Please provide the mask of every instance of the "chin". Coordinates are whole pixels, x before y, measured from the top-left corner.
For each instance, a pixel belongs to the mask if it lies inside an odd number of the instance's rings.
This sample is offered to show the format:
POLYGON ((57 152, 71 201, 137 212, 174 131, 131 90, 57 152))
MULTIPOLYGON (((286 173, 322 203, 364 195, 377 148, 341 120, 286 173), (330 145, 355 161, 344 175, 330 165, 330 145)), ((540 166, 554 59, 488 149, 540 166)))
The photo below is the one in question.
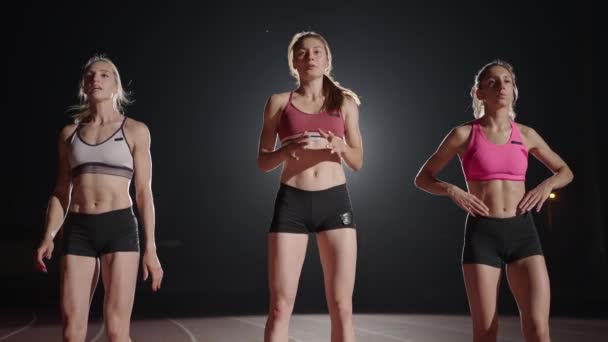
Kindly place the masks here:
POLYGON ((317 70, 311 70, 309 71, 304 71, 303 73, 299 73, 305 78, 310 79, 314 79, 319 78, 323 76, 323 73, 317 70))
POLYGON ((512 104, 512 102, 510 101, 499 101, 497 104, 498 107, 501 108, 506 108, 508 109, 512 104))
POLYGON ((100 95, 91 95, 88 97, 91 102, 98 103, 103 102, 109 100, 111 100, 111 97, 100 95))

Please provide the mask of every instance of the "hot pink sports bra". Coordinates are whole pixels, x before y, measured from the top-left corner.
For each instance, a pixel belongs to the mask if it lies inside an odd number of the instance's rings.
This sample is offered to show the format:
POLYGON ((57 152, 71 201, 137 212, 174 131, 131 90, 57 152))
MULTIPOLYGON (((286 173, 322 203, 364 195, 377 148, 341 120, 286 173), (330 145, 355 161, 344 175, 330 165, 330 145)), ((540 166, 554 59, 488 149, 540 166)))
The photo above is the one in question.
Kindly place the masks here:
POLYGON ((326 132, 330 131, 335 135, 343 139, 345 131, 343 118, 340 111, 325 112, 321 112, 317 114, 311 114, 301 111, 292 104, 293 91, 289 97, 288 103, 282 113, 278 128, 278 134, 282 145, 288 144, 292 139, 299 137, 303 132, 307 131, 310 136, 315 137, 321 137, 319 128, 326 132))
POLYGON ((505 144, 499 145, 493 143, 487 139, 480 126, 478 120, 473 122, 469 145, 462 156, 461 162, 464 174, 467 181, 509 180, 518 181, 525 181, 525 177, 528 163, 528 149, 523 143, 520 133, 515 123, 511 120, 511 134, 508 140, 505 144))

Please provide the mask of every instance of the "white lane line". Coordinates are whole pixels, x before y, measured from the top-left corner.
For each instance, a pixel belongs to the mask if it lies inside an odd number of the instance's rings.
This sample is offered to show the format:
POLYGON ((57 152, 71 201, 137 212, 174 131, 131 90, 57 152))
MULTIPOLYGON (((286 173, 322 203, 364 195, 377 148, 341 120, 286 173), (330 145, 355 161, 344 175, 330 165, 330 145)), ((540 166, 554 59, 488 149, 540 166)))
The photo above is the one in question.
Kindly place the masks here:
POLYGON ((4 340, 10 337, 20 333, 31 328, 37 320, 37 315, 36 317, 35 313, 32 313, 33 317, 31 321, 29 323, 22 327, 6 335, 0 337, 0 341, 4 340))
MULTIPOLYGON (((403 342, 413 342, 413 340, 407 339, 400 337, 383 333, 373 330, 364 328, 354 327, 354 330, 358 331, 372 335, 380 336, 381 337, 398 341, 403 342)), ((312 321, 320 322, 328 324, 330 323, 325 320, 316 318, 306 317, 300 316, 299 318, 312 321)))
POLYGON ((193 333, 186 327, 181 323, 175 320, 171 319, 166 319, 170 322, 174 324, 180 328, 187 334, 190 339, 191 342, 197 342, 197 340, 193 333))
MULTIPOLYGON (((256 323, 248 320, 236 317, 230 317, 234 320, 250 325, 263 329, 265 329, 265 326, 256 323)), ((305 342, 292 336, 288 336, 290 340, 290 341, 299 342, 305 342)))
POLYGON ((102 321, 101 324, 100 328, 95 336, 94 336, 90 342, 96 342, 103 336, 104 328, 104 321, 102 321))

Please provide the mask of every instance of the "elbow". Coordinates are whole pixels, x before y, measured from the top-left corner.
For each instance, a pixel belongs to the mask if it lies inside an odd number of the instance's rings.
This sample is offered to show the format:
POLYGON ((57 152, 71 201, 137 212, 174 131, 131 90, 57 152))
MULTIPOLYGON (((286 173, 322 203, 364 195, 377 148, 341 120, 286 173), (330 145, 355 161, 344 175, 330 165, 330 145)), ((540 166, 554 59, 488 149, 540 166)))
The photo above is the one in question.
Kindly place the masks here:
POLYGON ((572 182, 574 177, 572 170, 566 165, 563 166, 558 172, 560 177, 564 180, 564 186, 572 182))
POLYGON ((267 172, 271 170, 267 167, 267 165, 260 159, 262 158, 258 157, 257 162, 257 167, 263 172, 267 172))
POLYGON ((69 187, 57 186, 52 192, 51 197, 53 197, 57 199, 60 203, 64 204, 69 202, 70 200, 71 192, 71 188, 69 187))
POLYGON ((571 183, 573 181, 574 177, 574 175, 571 169, 569 167, 568 169, 568 183, 571 183))
POLYGON ((360 171, 362 169, 364 161, 363 156, 362 150, 359 150, 358 153, 355 158, 353 158, 348 162, 347 163, 350 169, 356 172, 360 171))
POLYGON ((351 165, 351 169, 356 172, 357 172, 361 170, 363 166, 363 162, 362 161, 358 163, 353 163, 355 164, 351 165))
POLYGON ((143 190, 145 191, 140 191, 136 192, 136 196, 135 196, 138 208, 139 207, 145 207, 149 205, 153 205, 153 199, 151 191, 147 190, 143 190))
POLYGON ((421 172, 417 174, 414 179, 414 185, 418 188, 422 190, 426 189, 425 188, 425 184, 428 183, 425 181, 426 175, 423 173, 421 172))
POLYGON ((262 151, 258 151, 257 162, 257 168, 263 172, 267 172, 268 170, 268 168, 264 160, 266 158, 263 158, 262 151))
POLYGON ((414 180, 414 185, 418 188, 422 188, 422 184, 421 177, 418 175, 417 175, 414 180))

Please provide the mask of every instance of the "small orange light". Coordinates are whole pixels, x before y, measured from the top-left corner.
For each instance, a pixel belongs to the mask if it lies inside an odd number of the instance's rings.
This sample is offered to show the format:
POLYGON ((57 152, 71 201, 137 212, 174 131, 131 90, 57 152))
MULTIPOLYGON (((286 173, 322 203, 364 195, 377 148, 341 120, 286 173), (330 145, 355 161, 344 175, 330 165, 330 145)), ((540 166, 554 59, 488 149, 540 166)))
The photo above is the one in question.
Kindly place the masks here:
POLYGON ((554 199, 556 198, 556 194, 554 193, 550 193, 549 198, 554 199))

